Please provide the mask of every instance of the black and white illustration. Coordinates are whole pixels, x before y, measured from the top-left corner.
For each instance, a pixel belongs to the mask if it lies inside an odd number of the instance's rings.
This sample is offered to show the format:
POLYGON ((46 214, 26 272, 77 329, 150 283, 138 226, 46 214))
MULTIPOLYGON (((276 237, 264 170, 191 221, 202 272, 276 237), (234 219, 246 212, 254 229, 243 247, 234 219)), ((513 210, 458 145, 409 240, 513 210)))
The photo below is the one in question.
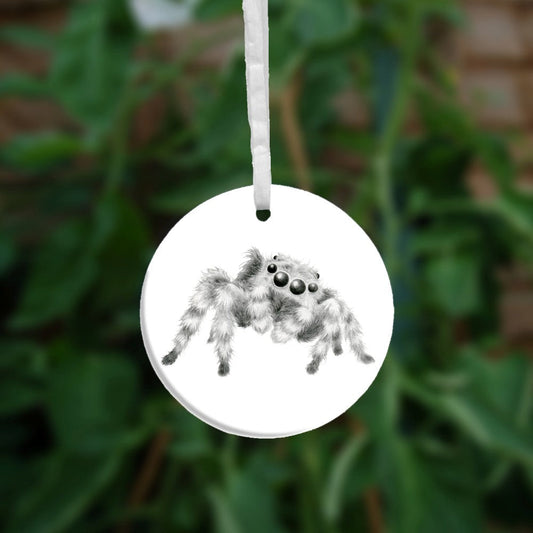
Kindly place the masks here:
POLYGON ((211 268, 205 272, 190 299, 188 307, 180 319, 172 350, 161 359, 164 365, 172 365, 186 349, 192 337, 197 333, 208 311, 213 310, 214 314, 207 342, 212 344, 218 360, 218 375, 225 376, 229 373, 233 350, 232 344, 236 328, 251 328, 260 335, 269 333, 272 343, 285 343, 292 340, 310 344, 310 360, 305 370, 314 375, 329 352, 340 356, 346 349, 364 364, 374 363, 374 358, 366 352, 360 325, 352 312, 335 290, 324 285, 317 270, 306 263, 281 253, 268 257, 263 256, 257 248, 251 248, 247 254, 247 259, 234 280, 221 268, 211 268))
POLYGON ((170 230, 157 249, 149 265, 142 290, 140 319, 144 342, 153 368, 163 385, 185 408, 209 424, 234 434, 264 438, 294 435, 329 422, 345 411, 365 392, 376 377, 385 359, 392 332, 394 310, 391 287, 385 267, 377 249, 363 230, 339 208, 316 195, 289 187, 273 185, 271 190, 272 212, 267 222, 257 219, 253 201, 253 186, 236 189, 210 199, 186 215, 170 230))

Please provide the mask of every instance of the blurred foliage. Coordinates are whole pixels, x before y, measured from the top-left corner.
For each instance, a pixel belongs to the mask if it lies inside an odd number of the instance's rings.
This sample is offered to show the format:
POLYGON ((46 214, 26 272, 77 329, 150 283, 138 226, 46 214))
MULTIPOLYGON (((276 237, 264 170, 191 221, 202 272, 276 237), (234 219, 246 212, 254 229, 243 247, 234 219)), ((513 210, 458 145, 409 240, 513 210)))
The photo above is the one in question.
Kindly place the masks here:
MULTIPOLYGON (((452 73, 432 47, 430 26, 461 24, 461 11, 445 0, 326 0, 270 0, 273 172, 276 183, 297 185, 280 123, 279 96, 296 78, 302 84, 296 112, 310 159, 314 191, 335 200, 343 190, 344 207, 379 244, 391 274, 396 305, 395 334, 388 359, 371 389, 344 415, 321 430, 271 443, 228 437, 198 421, 172 400, 151 372, 139 335, 138 303, 144 271, 158 241, 180 216, 214 194, 251 182, 242 48, 221 72, 186 70, 202 50, 226 38, 216 33, 193 43, 171 63, 158 56, 153 38, 137 30, 122 0, 71 3, 67 24, 58 36, 25 27, 2 28, 1 40, 50 51, 51 63, 46 77, 37 79, 16 71, 0 79, 0 97, 49 98, 61 107, 71 124, 60 130, 21 135, 0 147, 1 165, 20 182, 2 186, 2 233, 0 237, 0 282, 2 294, 1 514, 6 532, 104 531, 129 525, 140 530, 246 532, 387 530, 396 532, 511 531, 530 522, 533 487, 532 370, 525 356, 510 349, 498 333, 499 286, 494 271, 516 261, 531 265, 533 245, 533 198, 516 190, 514 166, 503 140, 478 128, 456 101, 452 73), (343 126, 331 103, 336 95, 353 87, 363 95, 373 127, 358 131, 343 126), (138 109, 156 96, 166 103, 166 111, 150 141, 138 147, 130 136, 138 109), (499 194, 481 204, 465 187, 465 172, 473 161, 481 162, 491 174, 499 194), (365 162, 358 177, 325 165, 322 153, 333 145, 365 162), (176 103, 176 86, 189 98, 188 113, 176 103), (409 134, 403 125, 414 116, 419 126, 409 134), (501 359, 486 357, 497 349, 501 359)), ((201 0, 194 15, 205 22, 241 12, 240 0, 201 0)))

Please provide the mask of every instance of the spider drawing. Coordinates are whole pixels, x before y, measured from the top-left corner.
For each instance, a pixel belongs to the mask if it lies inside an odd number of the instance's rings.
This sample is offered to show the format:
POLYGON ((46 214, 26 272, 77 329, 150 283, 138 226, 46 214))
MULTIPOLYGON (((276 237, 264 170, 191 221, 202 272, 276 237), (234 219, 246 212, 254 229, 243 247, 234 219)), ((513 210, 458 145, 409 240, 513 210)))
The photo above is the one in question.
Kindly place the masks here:
POLYGON ((232 354, 232 341, 236 327, 252 327, 259 335, 270 331, 272 342, 285 343, 294 338, 300 342, 313 343, 310 351, 311 359, 306 369, 309 374, 314 374, 330 350, 337 356, 343 353, 342 343, 346 342, 359 361, 367 364, 375 361, 366 353, 360 326, 350 309, 335 291, 323 286, 316 270, 302 262, 283 254, 275 255, 268 260, 255 247, 248 251, 246 260, 235 279, 231 279, 225 271, 219 268, 213 268, 206 271, 198 284, 180 321, 173 348, 162 360, 163 365, 171 365, 186 348, 192 336, 197 333, 204 317, 211 308, 215 311, 207 343, 213 343, 218 360, 218 374, 223 377, 229 373, 232 354))

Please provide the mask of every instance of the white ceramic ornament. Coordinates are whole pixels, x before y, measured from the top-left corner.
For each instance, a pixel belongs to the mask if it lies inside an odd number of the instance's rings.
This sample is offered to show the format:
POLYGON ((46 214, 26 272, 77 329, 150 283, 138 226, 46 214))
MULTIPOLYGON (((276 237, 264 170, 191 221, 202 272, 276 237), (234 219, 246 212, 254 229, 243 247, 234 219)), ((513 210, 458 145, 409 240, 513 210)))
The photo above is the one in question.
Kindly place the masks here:
POLYGON ((394 312, 390 282, 379 253, 364 231, 343 211, 322 198, 302 190, 271 184, 268 109, 268 32, 266 20, 266 0, 244 0, 248 104, 255 185, 227 192, 203 203, 181 219, 160 244, 146 273, 141 300, 141 322, 143 339, 153 367, 166 388, 189 411, 207 423, 226 432, 248 437, 271 438, 293 435, 319 427, 342 414, 369 388, 383 362, 391 339, 394 312), (272 213, 266 222, 258 219, 255 212, 272 213))
POLYGON ((393 316, 392 293, 387 273, 378 251, 362 229, 344 212, 326 200, 302 190, 274 185, 272 189, 272 215, 266 223, 257 220, 252 200, 254 187, 238 189, 218 196, 202 204, 179 221, 159 246, 148 268, 142 295, 142 329, 145 345, 154 369, 169 392, 184 406, 202 420, 226 432, 253 437, 278 437, 297 434, 320 426, 339 416, 363 394, 375 378, 385 357, 392 332, 393 316))

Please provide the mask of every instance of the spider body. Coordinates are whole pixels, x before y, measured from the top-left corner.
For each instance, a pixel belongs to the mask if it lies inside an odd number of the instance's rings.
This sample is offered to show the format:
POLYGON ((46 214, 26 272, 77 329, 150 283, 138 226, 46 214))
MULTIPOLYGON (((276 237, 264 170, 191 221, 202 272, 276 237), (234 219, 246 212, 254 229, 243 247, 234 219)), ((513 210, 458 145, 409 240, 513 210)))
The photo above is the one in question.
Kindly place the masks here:
POLYGON ((342 343, 346 343, 362 363, 370 363, 375 360, 366 353, 359 324, 350 310, 335 291, 323 286, 316 271, 309 266, 286 255, 276 255, 270 259, 265 258, 256 248, 248 251, 248 258, 235 279, 231 279, 226 272, 217 268, 208 270, 199 282, 181 319, 173 349, 161 360, 164 365, 172 365, 187 346, 191 338, 198 330, 208 310, 213 309, 214 315, 208 340, 213 345, 219 361, 218 373, 223 376, 229 373, 232 354, 232 340, 236 327, 251 327, 261 335, 270 331, 272 342, 283 343, 295 338, 299 342, 313 343, 311 349, 311 361, 307 366, 307 372, 314 375, 330 349, 337 356, 343 352, 342 343))

